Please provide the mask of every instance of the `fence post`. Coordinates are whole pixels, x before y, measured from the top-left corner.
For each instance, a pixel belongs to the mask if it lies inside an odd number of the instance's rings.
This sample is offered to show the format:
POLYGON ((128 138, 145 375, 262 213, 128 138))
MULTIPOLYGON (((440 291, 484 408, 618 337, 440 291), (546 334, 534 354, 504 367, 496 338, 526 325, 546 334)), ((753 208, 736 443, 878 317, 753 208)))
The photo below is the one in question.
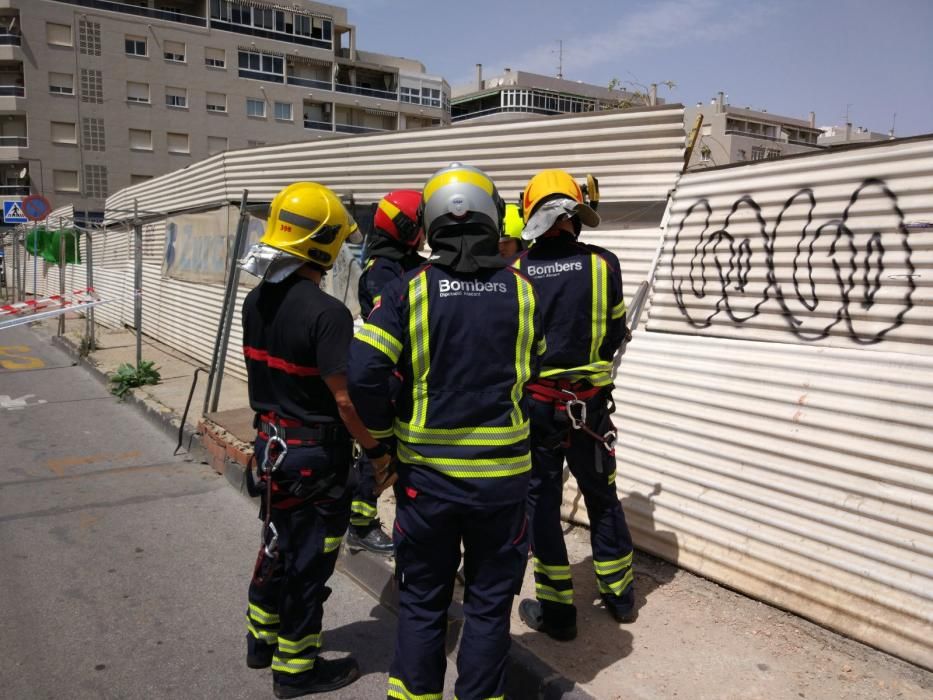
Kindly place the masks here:
POLYGON ((239 217, 233 246, 228 255, 230 266, 227 276, 223 302, 208 380, 202 413, 213 412, 217 410, 228 344, 236 298, 239 275, 238 256, 248 229, 249 217, 247 206, 248 190, 243 189, 239 217))
POLYGON ((16 303, 18 300, 18 255, 17 234, 15 228, 11 233, 11 238, 12 242, 11 246, 12 260, 11 272, 12 294, 12 303, 16 303))
MULTIPOLYGON (((65 303, 65 277, 66 255, 66 246, 62 219, 60 217, 59 222, 59 234, 60 238, 59 251, 60 258, 59 267, 59 288, 60 300, 63 307, 65 303)), ((62 337, 65 333, 65 314, 63 313, 58 316, 58 335, 62 337)))
MULTIPOLYGON (((89 229, 85 234, 86 260, 86 286, 91 294, 95 294, 93 276, 93 252, 91 230, 89 229)), ((95 335, 94 306, 87 308, 86 318, 87 322, 86 334, 88 351, 96 350, 95 335)))
POLYGON ((138 213, 138 200, 134 200, 134 220, 133 224, 134 230, 134 322, 136 333, 136 368, 138 373, 142 361, 141 338, 142 312, 142 225, 138 213))

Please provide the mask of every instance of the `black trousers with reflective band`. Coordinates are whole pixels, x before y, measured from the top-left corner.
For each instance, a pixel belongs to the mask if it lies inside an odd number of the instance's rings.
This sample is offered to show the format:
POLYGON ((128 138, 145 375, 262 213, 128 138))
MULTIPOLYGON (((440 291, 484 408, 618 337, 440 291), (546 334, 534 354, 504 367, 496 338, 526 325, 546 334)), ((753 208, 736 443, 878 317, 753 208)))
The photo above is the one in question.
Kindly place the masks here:
POLYGON ((441 699, 446 665, 445 643, 448 611, 463 545, 465 581, 464 625, 457 662, 456 698, 463 700, 498 697, 504 695, 506 667, 510 642, 509 632, 511 605, 521 585, 527 558, 527 524, 523 503, 491 507, 470 506, 405 489, 405 470, 421 468, 401 465, 396 493, 398 502, 393 537, 396 548, 396 573, 399 583, 399 617, 396 649, 390 672, 388 697, 406 699, 412 695, 441 699))
MULTIPOLYGON (((632 585, 632 540, 615 484, 616 459, 600 444, 581 430, 570 429, 564 417, 549 403, 532 400, 529 404, 531 424, 533 466, 528 498, 528 510, 537 598, 549 608, 574 605, 572 579, 560 519, 563 484, 563 468, 565 460, 579 487, 589 519, 593 562, 599 590, 607 604, 622 612, 630 611, 634 604, 632 585), (561 438, 569 436, 569 446, 563 447, 561 438)), ((587 425, 600 434, 604 434, 611 425, 605 398, 596 396, 587 401, 587 425)))
MULTIPOLYGON (((350 490, 344 489, 340 497, 311 499, 287 509, 273 507, 271 520, 278 533, 278 554, 272 574, 262 586, 251 581, 248 593, 249 604, 247 609, 248 651, 257 652, 273 647, 272 671, 275 681, 284 685, 300 683, 303 674, 312 672, 322 644, 321 635, 323 604, 329 592, 326 583, 334 571, 341 540, 348 526, 350 510, 350 490)), ((302 470, 322 475, 342 464, 346 470, 347 448, 291 447, 281 468, 283 477, 300 479, 302 470)), ((259 440, 256 453, 262 455, 259 440)))

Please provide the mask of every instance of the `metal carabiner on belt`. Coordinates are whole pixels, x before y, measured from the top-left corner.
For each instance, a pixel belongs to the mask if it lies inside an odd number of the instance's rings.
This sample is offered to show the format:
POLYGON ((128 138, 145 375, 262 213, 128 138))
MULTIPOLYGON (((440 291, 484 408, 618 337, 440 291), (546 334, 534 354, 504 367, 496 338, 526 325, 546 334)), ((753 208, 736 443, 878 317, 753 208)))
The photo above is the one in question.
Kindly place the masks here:
POLYGON ((279 536, 276 528, 273 522, 270 520, 263 529, 261 536, 261 546, 263 546, 266 557, 274 558, 277 553, 277 544, 279 536), (267 531, 271 531, 272 537, 267 544, 266 540, 267 531))
POLYGON ((567 415, 574 430, 579 430, 584 428, 587 420, 587 410, 585 402, 579 399, 576 394, 569 390, 565 389, 561 389, 562 392, 567 394, 571 397, 565 403, 565 410, 567 415))
POLYGON ((279 435, 277 426, 270 424, 273 434, 268 437, 264 448, 263 459, 260 469, 264 474, 270 475, 279 468, 286 456, 288 451, 288 447, 286 442, 279 435), (272 459, 272 448, 274 444, 278 449, 278 454, 272 459))

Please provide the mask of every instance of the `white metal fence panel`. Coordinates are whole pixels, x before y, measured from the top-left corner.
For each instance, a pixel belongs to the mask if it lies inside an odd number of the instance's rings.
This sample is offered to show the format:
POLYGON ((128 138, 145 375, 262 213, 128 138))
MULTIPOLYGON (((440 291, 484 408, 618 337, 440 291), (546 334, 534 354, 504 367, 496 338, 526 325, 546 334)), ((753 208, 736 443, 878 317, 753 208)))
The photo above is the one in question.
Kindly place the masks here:
MULTIPOLYGON (((930 322, 933 233, 922 225, 933 220, 933 138, 920 138, 856 149, 686 175, 677 186, 646 329, 638 331, 621 365, 615 396, 623 438, 618 451, 620 486, 637 545, 721 582, 929 668, 933 665, 933 368, 930 322)), ((578 495, 570 489, 564 507, 569 518, 586 521, 578 495)), ((616 252, 627 254, 623 237, 616 252)))

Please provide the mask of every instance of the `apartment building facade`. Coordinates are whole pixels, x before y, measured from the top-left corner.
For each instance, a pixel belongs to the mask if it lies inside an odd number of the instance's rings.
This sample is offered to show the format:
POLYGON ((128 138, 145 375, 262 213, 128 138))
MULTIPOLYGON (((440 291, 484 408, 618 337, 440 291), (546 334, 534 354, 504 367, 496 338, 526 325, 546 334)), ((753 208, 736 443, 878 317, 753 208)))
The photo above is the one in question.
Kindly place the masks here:
POLYGON ((653 106, 664 102, 657 99, 656 87, 649 88, 649 95, 636 95, 631 92, 559 78, 505 68, 501 75, 484 77, 482 64, 476 64, 475 79, 469 85, 458 86, 453 89, 451 99, 451 113, 452 123, 481 119, 491 120, 502 118, 514 118, 519 115, 550 115, 591 112, 617 108, 628 103, 653 106))
POLYGON ((688 170, 693 170, 738 162, 774 159, 793 154, 807 152, 819 149, 818 139, 822 131, 815 126, 815 115, 811 112, 808 120, 782 116, 763 111, 737 107, 727 103, 725 94, 721 92, 707 104, 685 109, 685 129, 691 130, 699 114, 703 117, 699 134, 688 165, 688 170))
POLYGON ((449 123, 449 87, 442 77, 427 74, 421 62, 357 50, 355 26, 349 24, 345 8, 303 0, 280 2, 257 0, 0 0, 0 188, 4 199, 40 192, 56 206, 73 202, 77 211, 101 212, 107 194, 229 149, 329 137, 339 134, 402 130, 449 123))

